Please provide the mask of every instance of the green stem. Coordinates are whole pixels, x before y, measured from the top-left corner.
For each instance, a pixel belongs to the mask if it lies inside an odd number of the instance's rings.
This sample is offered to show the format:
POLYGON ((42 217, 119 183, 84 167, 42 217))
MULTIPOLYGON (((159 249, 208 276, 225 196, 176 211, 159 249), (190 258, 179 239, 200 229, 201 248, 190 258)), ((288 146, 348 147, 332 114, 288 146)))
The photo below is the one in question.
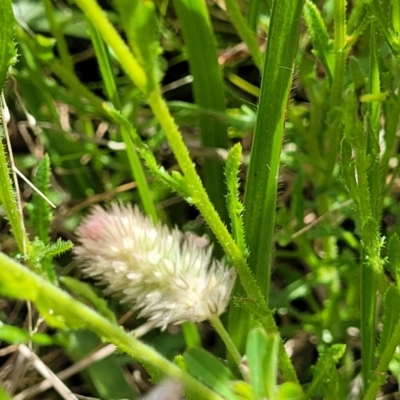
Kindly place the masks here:
POLYGON ((185 340, 185 342, 188 348, 192 347, 201 346, 201 338, 198 330, 196 325, 193 323, 189 323, 187 322, 182 324, 182 332, 184 336, 185 340))
POLYGON ((131 169, 133 178, 136 182, 142 204, 144 208, 145 213, 151 217, 155 224, 158 220, 158 216, 157 211, 152 198, 152 194, 148 184, 146 176, 144 170, 132 141, 127 130, 121 127, 121 132, 122 138, 125 144, 129 162, 131 169))
POLYGON ((229 353, 232 357, 234 361, 238 366, 241 364, 241 360, 242 358, 238 350, 232 340, 230 336, 224 327, 222 323, 218 317, 216 318, 215 318, 210 321, 213 326, 225 344, 229 353))
POLYGON ((397 347, 400 342, 400 320, 396 325, 394 329, 390 339, 383 352, 378 365, 373 371, 370 376, 372 380, 367 388, 365 395, 362 400, 374 400, 381 386, 385 382, 382 382, 382 377, 386 377, 386 373, 389 368, 389 364, 392 359, 397 347))
POLYGON ((15 191, 13 187, 13 183, 11 179, 11 171, 9 170, 5 148, 3 144, 3 139, 6 127, 7 126, 1 126, 2 121, 4 121, 3 116, 3 112, 2 99, 0 99, 0 202, 4 209, 12 230, 13 234, 18 246, 19 251, 24 255, 28 252, 29 240, 25 232, 23 220, 18 204, 15 191))
POLYGON ((85 305, 74 299, 69 295, 33 273, 4 254, 0 252, 0 263, 2 267, 0 271, 0 291, 3 295, 24 300, 32 301, 50 325, 73 329, 89 329, 100 337, 116 345, 118 349, 125 352, 140 362, 159 372, 159 379, 166 374, 179 380, 198 397, 213 400, 221 400, 222 398, 174 364, 169 361, 150 347, 142 343, 126 332, 120 327, 107 320, 85 305))
POLYGON ((346 20, 345 16, 346 4, 346 0, 334 0, 334 20, 335 36, 334 40, 335 64, 331 90, 330 109, 330 115, 328 115, 328 125, 326 134, 327 140, 327 145, 325 150, 327 154, 325 182, 332 179, 332 175, 337 161, 341 137, 341 115, 339 110, 342 105, 342 96, 344 83, 347 51, 345 50, 346 42, 346 20))
POLYGON ((131 52, 126 44, 110 21, 105 16, 104 12, 94 0, 75 0, 76 4, 80 7, 86 16, 101 34, 104 40, 113 50, 121 65, 126 73, 130 78, 143 93, 146 93, 147 84, 148 80, 145 71, 131 52))
MULTIPOLYGON (((371 243, 369 236, 362 238, 366 248, 365 252, 370 262, 364 263, 362 267, 361 283, 362 287, 361 294, 361 311, 362 365, 361 369, 363 381, 363 387, 367 388, 371 372, 374 368, 375 357, 376 325, 376 300, 377 278, 376 270, 373 269, 370 264, 375 262, 373 248, 377 243, 371 243)), ((367 141, 365 151, 370 162, 368 181, 368 190, 370 194, 369 215, 377 221, 376 227, 379 227, 381 190, 379 150, 379 144, 380 107, 378 102, 371 102, 369 105, 369 112, 367 117, 369 121, 367 141)), ((376 51, 375 24, 371 20, 370 39, 369 93, 373 94, 380 93, 379 69, 376 51)), ((368 162, 366 159, 362 166, 363 170, 359 171, 358 175, 363 173, 368 162)), ((365 217, 363 222, 367 224, 367 218, 365 217)))
MULTIPOLYGON (((371 372, 374 368, 375 333, 376 327, 375 321, 376 305, 376 289, 375 274, 371 266, 362 261, 361 266, 361 358, 362 360, 361 369, 363 384, 364 388, 368 387, 371 372)), ((360 254, 363 260, 365 256, 365 251, 363 249, 360 254)))

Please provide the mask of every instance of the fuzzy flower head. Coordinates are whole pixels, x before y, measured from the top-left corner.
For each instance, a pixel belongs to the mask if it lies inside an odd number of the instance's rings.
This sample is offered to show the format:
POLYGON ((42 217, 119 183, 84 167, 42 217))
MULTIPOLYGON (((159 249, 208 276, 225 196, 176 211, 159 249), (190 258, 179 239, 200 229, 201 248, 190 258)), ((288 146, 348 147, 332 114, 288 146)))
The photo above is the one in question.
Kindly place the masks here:
POLYGON ((204 238, 193 234, 184 234, 176 228, 172 230, 160 224, 155 225, 136 208, 114 203, 107 211, 96 205, 90 215, 84 219, 77 231, 80 244, 75 248, 75 253, 85 275, 96 279, 107 287, 107 293, 120 295, 123 301, 131 304, 140 311, 140 315, 156 322, 157 326, 165 329, 168 324, 181 323, 187 321, 198 322, 219 316, 225 309, 228 304, 235 278, 234 270, 220 262, 212 259, 212 248, 204 238))

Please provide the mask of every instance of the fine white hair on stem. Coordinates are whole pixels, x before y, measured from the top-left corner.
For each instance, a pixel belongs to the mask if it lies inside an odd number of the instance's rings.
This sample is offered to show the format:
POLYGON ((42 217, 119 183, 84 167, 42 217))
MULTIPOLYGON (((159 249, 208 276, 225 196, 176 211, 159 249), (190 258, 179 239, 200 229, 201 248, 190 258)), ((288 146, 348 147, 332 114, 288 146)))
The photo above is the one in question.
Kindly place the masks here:
POLYGON ((94 207, 90 215, 85 218, 77 231, 79 244, 74 251, 85 275, 94 278, 107 287, 107 293, 120 295, 123 301, 128 303, 140 311, 140 315, 153 321, 164 330, 168 324, 175 324, 187 321, 198 322, 215 318, 224 311, 229 301, 235 278, 235 272, 223 263, 212 258, 212 246, 206 244, 203 238, 193 234, 184 234, 176 228, 172 229, 160 224, 154 225, 150 219, 142 214, 137 207, 114 203, 106 210, 98 206, 94 207))

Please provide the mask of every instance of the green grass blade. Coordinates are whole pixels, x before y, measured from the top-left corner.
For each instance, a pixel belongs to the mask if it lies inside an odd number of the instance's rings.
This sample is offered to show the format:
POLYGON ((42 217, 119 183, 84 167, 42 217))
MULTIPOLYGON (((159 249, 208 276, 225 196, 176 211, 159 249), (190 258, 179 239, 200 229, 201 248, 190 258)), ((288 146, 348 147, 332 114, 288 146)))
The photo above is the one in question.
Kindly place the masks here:
POLYGON ((297 50, 300 22, 300 18, 303 2, 299 0, 284 0, 274 3, 269 34, 268 44, 261 87, 261 92, 257 119, 253 142, 245 196, 245 226, 250 254, 250 266, 254 273, 258 282, 263 285, 261 289, 266 299, 268 299, 273 240, 274 224, 278 173, 283 135, 285 114, 290 88, 293 71, 294 58, 297 50))
POLYGON ((98 31, 88 19, 87 23, 88 29, 93 46, 96 57, 99 67, 100 72, 105 88, 105 93, 110 101, 114 104, 115 107, 119 109, 121 107, 120 100, 114 75, 112 68, 108 51, 101 38, 98 31))
POLYGON ((247 46, 253 60, 258 69, 261 69, 262 65, 262 54, 256 39, 256 30, 252 31, 250 29, 246 22, 246 21, 242 14, 237 1, 235 0, 226 0, 225 3, 228 13, 239 35, 242 40, 247 46))
MULTIPOLYGON (((130 399, 134 400, 141 397, 134 392, 133 388, 129 385, 124 368, 119 359, 120 355, 113 354, 88 366, 85 370, 85 377, 88 383, 93 385, 98 395, 102 399, 130 399)), ((91 332, 86 330, 73 333, 68 347, 68 351, 72 359, 76 362, 89 355, 101 346, 101 340, 91 332)))
POLYGON ((7 72, 10 66, 15 63, 16 59, 16 54, 14 41, 15 27, 15 21, 11 5, 11 1, 4 0, 0 2, 0 90, 1 92, 6 78, 7 72))
MULTIPOLYGON (((41 196, 34 191, 32 195, 32 200, 29 205, 30 221, 34 231, 35 236, 41 240, 45 244, 50 244, 50 225, 52 218, 52 212, 49 203, 41 196)), ((49 195, 50 177, 51 170, 50 169, 50 160, 47 153, 40 162, 38 166, 36 174, 33 180, 34 185, 43 195, 47 196, 49 195)))
POLYGON ((248 13, 247 18, 248 25, 250 30, 251 29, 255 33, 257 29, 258 15, 260 0, 251 0, 249 3, 248 13))
MULTIPOLYGON (((151 216, 155 223, 158 219, 157 211, 152 199, 152 195, 143 168, 129 134, 125 127, 121 125, 121 135, 126 147, 128 159, 133 177, 136 182, 139 194, 144 210, 147 215, 151 216)), ((121 102, 111 65, 109 56, 106 48, 96 28, 88 21, 88 25, 98 63, 99 63, 100 72, 104 82, 106 95, 112 102, 117 109, 121 109, 121 102)))
MULTIPOLYGON (((193 89, 196 104, 205 109, 220 112, 225 111, 225 97, 222 76, 217 60, 217 53, 215 42, 207 9, 203 0, 173 0, 181 24, 184 41, 186 45, 190 70, 193 77, 193 89)), ((222 165, 215 161, 206 159, 204 166, 204 181, 207 192, 216 209, 224 221, 228 220, 224 198, 224 181, 222 165)), ((225 123, 204 115, 199 118, 203 146, 224 148, 228 148, 227 127, 225 123)))
POLYGON ((53 2, 50 0, 43 0, 43 3, 47 19, 49 23, 51 33, 56 40, 57 49, 62 63, 65 68, 72 72, 74 68, 71 57, 69 53, 67 43, 65 37, 63 33, 62 26, 59 21, 57 21, 55 9, 53 2))

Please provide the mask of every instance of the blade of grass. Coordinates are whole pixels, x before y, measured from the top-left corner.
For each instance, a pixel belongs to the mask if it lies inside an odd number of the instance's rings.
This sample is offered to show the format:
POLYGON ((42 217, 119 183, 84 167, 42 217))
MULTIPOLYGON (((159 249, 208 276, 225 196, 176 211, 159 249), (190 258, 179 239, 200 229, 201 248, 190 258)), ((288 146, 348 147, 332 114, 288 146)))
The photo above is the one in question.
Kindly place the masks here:
POLYGON ((303 1, 299 0, 282 0, 273 4, 269 36, 262 81, 258 114, 254 135, 245 195, 245 225, 248 244, 250 251, 250 266, 255 275, 256 279, 262 287, 264 298, 268 300, 274 228, 278 173, 283 135, 285 114, 290 88, 293 71, 293 65, 298 43, 301 13, 303 1))
MULTIPOLYGON (((205 109, 220 112, 225 112, 225 97, 222 76, 217 59, 217 50, 208 12, 204 0, 173 0, 178 15, 187 52, 191 75, 193 76, 193 91, 196 104, 205 109)), ((224 221, 228 220, 225 205, 224 194, 225 196, 223 169, 221 164, 213 160, 206 159, 204 165, 204 179, 205 187, 217 211, 224 221)), ((211 118, 206 115, 200 115, 199 120, 203 146, 210 147, 228 148, 227 125, 222 121, 211 118)))
POLYGON ((262 54, 256 39, 256 29, 252 31, 247 24, 245 19, 243 16, 239 7, 239 3, 235 0, 226 0, 225 3, 228 13, 239 35, 242 40, 246 45, 257 68, 261 71, 262 63, 262 54))
POLYGON ((15 21, 11 5, 11 1, 2 1, 0 4, 0 91, 2 91, 3 87, 9 67, 15 62, 16 58, 16 53, 14 41, 15 27, 15 21))
MULTIPOLYGON (((158 215, 152 197, 151 191, 148 185, 145 173, 129 134, 125 128, 121 125, 121 135, 126 147, 127 154, 133 177, 136 182, 142 204, 147 215, 151 216, 154 223, 158 222, 158 215)), ((121 108, 121 101, 117 90, 117 86, 115 80, 107 50, 96 28, 89 22, 88 23, 89 31, 91 36, 97 60, 98 60, 101 74, 105 85, 105 89, 107 96, 119 111, 121 108)))
POLYGON ((67 43, 64 36, 61 24, 57 21, 55 9, 52 0, 44 0, 43 3, 47 19, 49 23, 51 33, 56 40, 56 44, 59 56, 64 67, 71 72, 75 70, 74 69, 71 57, 69 53, 67 43))
MULTIPOLYGON (((285 114, 293 71, 293 65, 297 47, 300 23, 300 16, 303 2, 299 0, 294 2, 286 1, 275 2, 272 11, 271 23, 268 38, 268 45, 265 58, 258 113, 253 140, 252 150, 245 191, 244 210, 244 223, 250 255, 249 264, 261 289, 264 299, 268 303, 269 288, 273 243, 273 236, 275 225, 275 213, 277 189, 277 182, 281 147, 283 136, 285 114)), ((229 331, 239 351, 244 351, 247 335, 253 324, 251 316, 240 309, 231 307, 229 318, 229 331)), ((243 296, 242 289, 237 284, 235 289, 236 295, 243 296)))

